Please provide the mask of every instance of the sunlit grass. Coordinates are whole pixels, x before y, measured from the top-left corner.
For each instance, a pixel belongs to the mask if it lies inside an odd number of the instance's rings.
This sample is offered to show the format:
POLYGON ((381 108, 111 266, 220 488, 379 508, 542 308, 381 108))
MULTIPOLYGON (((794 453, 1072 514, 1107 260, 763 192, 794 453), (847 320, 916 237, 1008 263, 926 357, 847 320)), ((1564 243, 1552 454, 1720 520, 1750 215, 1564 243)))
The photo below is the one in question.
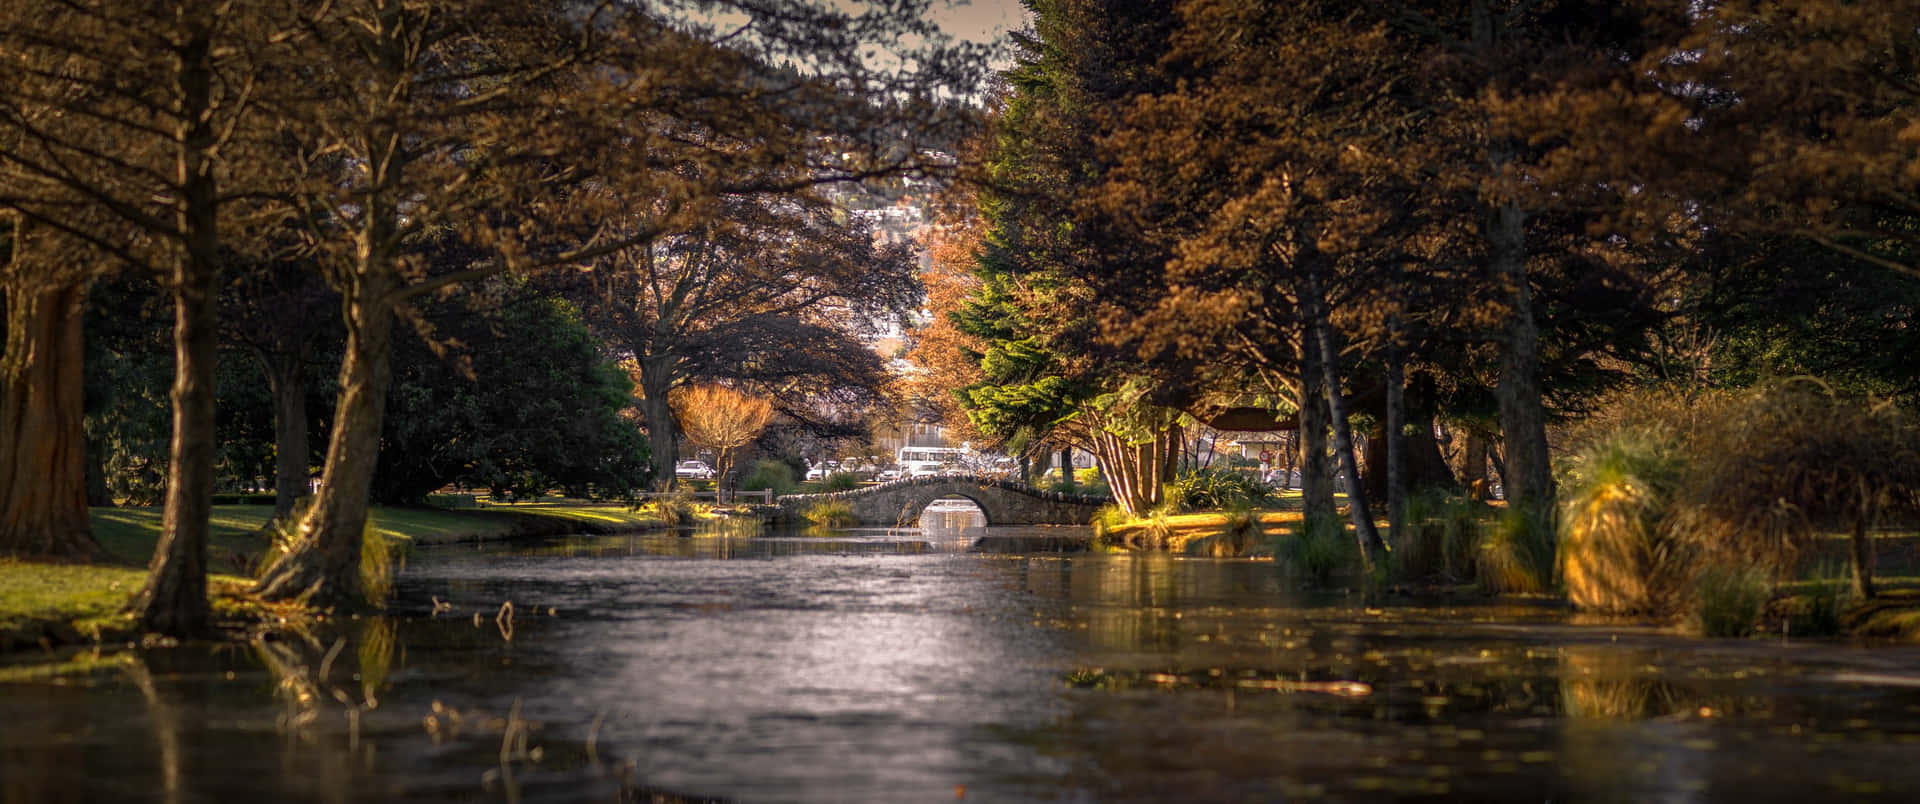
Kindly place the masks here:
MULTIPOLYGON (((567 522, 602 530, 639 529, 660 525, 659 517, 647 511, 629 510, 625 505, 542 502, 485 508, 452 510, 374 506, 370 514, 370 527, 381 535, 397 542, 429 543, 503 538, 525 530, 528 517, 567 522)), ((91 508, 95 536, 114 557, 130 563, 146 563, 160 534, 163 513, 160 507, 91 508)), ((213 506, 208 542, 218 568, 225 553, 242 560, 224 565, 237 571, 246 567, 244 559, 266 550, 269 538, 261 531, 271 517, 272 507, 256 505, 213 506)))
MULTIPOLYGON (((30 646, 45 638, 51 645, 123 638, 135 632, 135 621, 124 609, 130 598, 144 585, 146 569, 133 566, 48 564, 0 560, 0 648, 30 646)), ((257 619, 243 598, 250 580, 230 574, 213 574, 208 580, 216 618, 257 619)))
POLYGON ((856 523, 855 513, 851 502, 836 499, 822 501, 811 506, 804 514, 805 518, 816 526, 825 528, 848 527, 856 523))
MULTIPOLYGON (((1244 528, 1253 521, 1257 521, 1260 530, 1267 533, 1281 532, 1301 519, 1299 510, 1267 510, 1254 513, 1251 521, 1237 521, 1234 514, 1227 512, 1211 512, 1180 514, 1167 514, 1149 519, 1139 519, 1109 524, 1102 529, 1102 540, 1109 544, 1129 544, 1139 541, 1150 531, 1154 531, 1162 547, 1171 552, 1181 553, 1202 540, 1215 539, 1223 534, 1244 528)), ((1249 515, 1240 515, 1243 520, 1249 515)))

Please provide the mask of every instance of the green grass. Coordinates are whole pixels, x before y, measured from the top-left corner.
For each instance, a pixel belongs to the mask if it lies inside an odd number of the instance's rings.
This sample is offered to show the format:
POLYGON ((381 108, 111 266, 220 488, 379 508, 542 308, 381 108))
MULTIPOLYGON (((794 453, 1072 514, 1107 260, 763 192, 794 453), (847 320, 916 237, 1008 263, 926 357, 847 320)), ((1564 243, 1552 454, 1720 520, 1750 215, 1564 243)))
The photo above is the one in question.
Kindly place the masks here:
POLYGON ((50 565, 9 562, 0 564, 0 632, 16 633, 33 628, 36 623, 63 623, 86 635, 96 625, 111 625, 117 612, 145 580, 145 569, 130 567, 87 565, 50 565))
MULTIPOLYGON (((159 507, 92 508, 93 535, 109 553, 108 560, 96 565, 48 564, 0 560, 0 651, 31 647, 40 643, 69 644, 131 636, 135 623, 121 609, 145 581, 146 568, 161 533, 163 513, 159 507)), ((617 505, 544 502, 478 509, 374 508, 371 519, 372 530, 403 554, 410 544, 508 537, 527 532, 612 531, 658 526, 658 518, 617 505)), ((271 517, 272 507, 259 505, 214 505, 209 534, 210 584, 216 616, 228 619, 260 619, 260 612, 249 613, 246 590, 252 583, 245 575, 269 544, 261 529, 271 517)))
MULTIPOLYGON (((128 638, 136 631, 132 616, 123 610, 128 600, 145 582, 146 569, 136 566, 43 564, 0 560, 0 651, 34 646, 44 640, 49 644, 68 644, 128 638)), ((259 606, 242 599, 250 579, 217 572, 208 579, 216 619, 261 619, 259 606)))

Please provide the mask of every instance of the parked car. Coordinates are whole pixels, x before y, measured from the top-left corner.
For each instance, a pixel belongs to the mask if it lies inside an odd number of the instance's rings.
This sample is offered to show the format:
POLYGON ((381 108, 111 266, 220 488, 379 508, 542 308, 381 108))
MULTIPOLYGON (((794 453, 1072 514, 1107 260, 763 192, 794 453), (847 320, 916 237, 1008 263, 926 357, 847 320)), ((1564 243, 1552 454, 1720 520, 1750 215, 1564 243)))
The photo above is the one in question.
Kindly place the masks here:
POLYGON ((676 477, 682 479, 712 479, 715 474, 713 469, 702 461, 696 460, 687 460, 679 462, 676 466, 675 471, 676 477))
POLYGON ((818 481, 823 480, 829 475, 839 470, 838 464, 830 461, 825 461, 811 465, 804 478, 809 481, 818 481))

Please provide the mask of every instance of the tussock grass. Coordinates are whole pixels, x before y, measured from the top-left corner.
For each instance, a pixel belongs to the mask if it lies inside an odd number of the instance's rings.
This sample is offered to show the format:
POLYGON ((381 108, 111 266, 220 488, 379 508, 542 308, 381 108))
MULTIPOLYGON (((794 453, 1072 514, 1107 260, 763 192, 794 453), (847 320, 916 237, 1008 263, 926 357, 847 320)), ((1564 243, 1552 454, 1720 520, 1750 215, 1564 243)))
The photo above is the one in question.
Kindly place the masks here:
POLYGON ((1303 579, 1318 585, 1325 585, 1337 571, 1359 568, 1358 544, 1348 532, 1345 521, 1337 515, 1328 514, 1309 517, 1296 517, 1289 538, 1282 539, 1277 550, 1277 557, 1290 572, 1303 579))
POLYGON ((1559 564, 1561 577, 1571 603, 1584 610, 1612 614, 1657 614, 1676 610, 1690 574, 1692 550, 1674 533, 1673 504, 1684 468, 1674 440, 1659 430, 1625 430, 1595 442, 1575 458, 1564 492, 1560 526, 1559 564))
POLYGON ((807 510, 804 515, 807 520, 817 527, 831 528, 852 526, 856 521, 853 506, 850 502, 843 500, 827 500, 816 503, 807 510))
POLYGON ((1692 622, 1701 635, 1711 637, 1742 637, 1752 633, 1770 596, 1768 573, 1762 569, 1710 566, 1697 575, 1692 622))
POLYGON ((1475 577, 1480 586, 1490 594, 1539 594, 1547 592, 1549 575, 1547 566, 1551 560, 1551 533, 1546 526, 1521 511, 1509 509, 1501 513, 1493 527, 1484 534, 1476 552, 1475 577))

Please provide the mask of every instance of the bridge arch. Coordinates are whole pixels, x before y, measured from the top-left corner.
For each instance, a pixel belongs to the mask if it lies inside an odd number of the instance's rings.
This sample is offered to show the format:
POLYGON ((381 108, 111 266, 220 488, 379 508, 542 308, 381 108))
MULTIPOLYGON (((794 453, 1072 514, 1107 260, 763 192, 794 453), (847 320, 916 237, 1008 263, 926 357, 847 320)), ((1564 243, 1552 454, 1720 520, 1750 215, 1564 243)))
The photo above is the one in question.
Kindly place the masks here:
POLYGON ((990 476, 963 475, 907 479, 843 492, 785 496, 778 499, 784 517, 800 518, 814 505, 827 500, 844 500, 852 506, 855 520, 860 524, 902 526, 917 522, 926 507, 939 498, 956 497, 966 499, 981 509, 988 525, 1086 525, 1100 507, 1110 502, 1109 498, 1066 494, 1041 490, 1022 484, 990 476))

